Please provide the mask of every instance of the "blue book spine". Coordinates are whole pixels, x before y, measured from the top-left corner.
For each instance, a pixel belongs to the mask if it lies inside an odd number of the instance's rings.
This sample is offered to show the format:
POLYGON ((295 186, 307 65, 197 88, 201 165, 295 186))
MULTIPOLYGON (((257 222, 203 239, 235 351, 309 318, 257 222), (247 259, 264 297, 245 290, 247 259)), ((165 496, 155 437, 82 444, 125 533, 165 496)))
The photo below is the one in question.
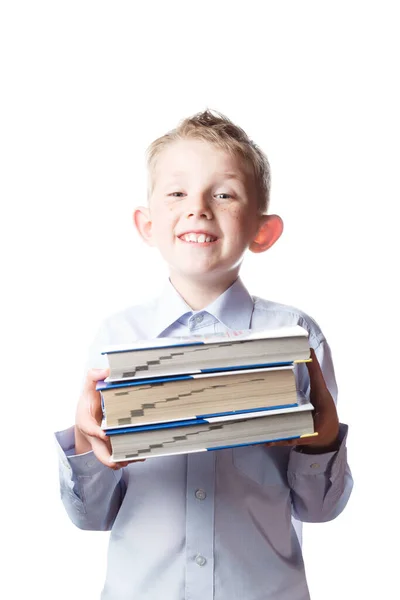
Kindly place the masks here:
POLYGON ((301 438, 303 436, 297 435, 293 435, 295 436, 291 436, 283 438, 271 438, 263 440, 264 441, 246 443, 221 446, 206 448, 207 451, 213 451, 225 449, 228 449, 247 446, 254 445, 264 444, 273 442, 284 441, 301 438))
POLYGON ((268 411, 291 408, 298 406, 298 404, 291 404, 289 405, 283 405, 250 409, 246 409, 205 415, 199 415, 194 418, 165 422, 157 422, 144 425, 131 425, 124 427, 113 428, 105 429, 106 435, 116 435, 128 433, 134 433, 142 431, 148 431, 204 424, 208 424, 211 422, 215 422, 214 419, 221 417, 220 423, 231 422, 223 419, 225 416, 250 414, 256 412, 263 412, 268 413, 268 411), (208 420, 213 418, 213 421, 208 420))
POLYGON ((161 344, 160 345, 132 348, 121 349, 115 350, 107 350, 100 353, 104 355, 111 354, 119 353, 118 354, 129 352, 147 351, 152 350, 157 350, 161 351, 170 348, 188 347, 193 346, 204 345, 204 341, 195 341, 193 342, 186 342, 170 344, 165 345, 161 344))
POLYGON ((277 405, 266 407, 253 408, 245 409, 241 409, 224 412, 216 413, 212 413, 199 415, 195 416, 200 419, 205 419, 209 418, 220 417, 239 414, 238 415, 255 412, 263 411, 268 412, 266 411, 274 410, 290 408, 298 406, 298 403, 291 403, 293 404, 277 405))
POLYGON ((122 427, 113 429, 109 429, 105 430, 106 435, 117 435, 129 433, 135 433, 143 431, 157 430, 164 429, 175 428, 185 426, 189 426, 203 424, 208 424, 208 421, 204 419, 189 419, 191 420, 173 421, 165 423, 158 423, 147 425, 122 427))
POLYGON ((204 369, 191 374, 164 376, 148 378, 127 380, 115 382, 111 382, 99 381, 96 386, 96 390, 99 391, 124 387, 128 387, 144 385, 155 385, 174 381, 191 380, 199 378, 199 375, 214 374, 220 372, 225 374, 230 372, 233 374, 239 371, 241 372, 246 370, 259 369, 260 371, 276 367, 288 367, 293 366, 293 362, 280 362, 278 363, 268 363, 249 365, 230 367, 204 369))

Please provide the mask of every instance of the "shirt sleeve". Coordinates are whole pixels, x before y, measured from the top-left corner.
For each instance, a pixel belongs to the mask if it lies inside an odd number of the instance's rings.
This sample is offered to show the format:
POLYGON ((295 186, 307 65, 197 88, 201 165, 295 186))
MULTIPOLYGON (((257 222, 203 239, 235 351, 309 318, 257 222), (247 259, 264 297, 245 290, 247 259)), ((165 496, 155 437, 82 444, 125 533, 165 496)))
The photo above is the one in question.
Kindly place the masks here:
MULTIPOLYGON (((59 462, 59 474, 61 498, 67 513, 73 523, 79 528, 89 530, 110 530, 116 517, 125 493, 125 485, 122 479, 122 470, 115 471, 101 463, 92 452, 79 455, 75 455, 75 444, 74 427, 55 433, 59 462)), ((108 322, 104 321, 98 330, 88 350, 86 361, 82 374, 81 388, 89 368, 105 368, 109 365, 106 356, 101 354, 101 350, 112 342, 112 337, 109 330, 108 322)))
POLYGON ((55 433, 59 459, 60 491, 62 501, 68 515, 73 523, 81 529, 106 531, 111 529, 123 499, 126 489, 122 476, 122 470, 115 471, 101 463, 92 452, 79 455, 75 455, 74 427, 55 433))
POLYGON ((346 505, 352 491, 353 481, 347 461, 346 439, 348 426, 340 423, 339 441, 340 445, 338 451, 321 454, 304 454, 292 449, 289 460, 288 471, 288 480, 291 491, 293 516, 297 519, 304 522, 323 522, 331 520, 340 514, 346 505))
MULTIPOLYGON (((353 486, 353 480, 347 460, 346 440, 349 428, 344 424, 340 424, 339 435, 339 447, 337 451, 320 454, 307 454, 293 448, 290 454, 287 473, 289 485, 291 490, 293 516, 297 519, 304 522, 325 522, 333 519, 341 513, 345 507, 351 494, 353 486)), ((337 388, 331 352, 326 340, 322 338, 321 340, 310 340, 319 362, 328 388, 336 404, 337 402, 337 388)), ((302 369, 299 375, 299 385, 308 398, 310 391, 308 372, 305 365, 301 365, 302 369)))

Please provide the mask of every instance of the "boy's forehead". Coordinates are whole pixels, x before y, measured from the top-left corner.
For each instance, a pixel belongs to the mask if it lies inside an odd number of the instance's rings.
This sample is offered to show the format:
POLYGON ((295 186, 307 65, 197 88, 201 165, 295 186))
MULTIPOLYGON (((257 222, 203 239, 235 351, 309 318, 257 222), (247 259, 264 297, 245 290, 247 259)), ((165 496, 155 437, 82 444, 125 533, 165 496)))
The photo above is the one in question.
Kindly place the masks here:
POLYGON ((182 177, 196 171, 200 170, 214 173, 228 179, 243 179, 248 175, 249 171, 248 165, 237 156, 221 148, 215 144, 205 141, 204 140, 181 140, 170 143, 164 148, 157 159, 155 168, 157 176, 182 177))

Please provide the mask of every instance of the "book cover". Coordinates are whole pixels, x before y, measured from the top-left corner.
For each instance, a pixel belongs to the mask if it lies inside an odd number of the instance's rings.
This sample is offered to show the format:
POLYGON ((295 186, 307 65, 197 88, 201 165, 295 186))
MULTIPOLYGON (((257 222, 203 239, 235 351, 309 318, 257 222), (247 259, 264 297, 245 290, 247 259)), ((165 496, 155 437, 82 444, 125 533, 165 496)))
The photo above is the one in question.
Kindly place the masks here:
POLYGON ((96 385, 96 390, 101 392, 107 390, 127 387, 148 385, 154 386, 175 381, 186 381, 214 377, 222 377, 232 375, 238 372, 246 372, 246 374, 264 372, 265 370, 272 371, 292 369, 294 363, 287 362, 283 363, 270 363, 259 365, 243 366, 236 368, 225 368, 221 369, 215 368, 189 374, 177 374, 150 378, 146 377, 138 379, 115 381, 110 381, 106 378, 105 380, 100 380, 96 385))
POLYGON ((297 408, 297 414, 284 412, 267 416, 263 413, 256 416, 245 416, 241 419, 237 418, 225 421, 211 421, 176 422, 172 427, 162 423, 157 427, 128 428, 124 431, 109 433, 114 460, 131 460, 194 452, 211 451, 269 442, 315 435, 312 414, 313 406, 309 404, 297 408))
POLYGON ((171 338, 157 338, 152 340, 138 341, 131 345, 114 346, 102 351, 108 358, 110 372, 106 382, 114 382, 157 377, 167 377, 195 373, 209 373, 217 371, 280 365, 309 360, 310 352, 307 332, 300 326, 266 330, 230 331, 208 335, 171 338))
POLYGON ((308 411, 312 411, 314 408, 312 404, 307 402, 300 402, 302 403, 286 406, 281 406, 269 407, 238 411, 233 411, 219 414, 203 415, 196 416, 191 419, 187 419, 175 421, 152 422, 152 423, 130 426, 122 426, 109 428, 103 427, 106 434, 110 436, 145 431, 149 431, 183 427, 196 426, 200 424, 205 424, 220 423, 232 421, 237 421, 281 414, 297 413, 308 411))
POLYGON ((102 351, 102 354, 108 354, 146 350, 153 350, 161 348, 176 347, 181 347, 197 345, 228 343, 243 341, 259 340, 291 337, 308 338, 308 333, 304 328, 298 326, 258 330, 251 329, 247 330, 230 330, 213 334, 173 337, 166 337, 154 338, 150 340, 138 340, 130 344, 120 344, 110 345, 102 351))

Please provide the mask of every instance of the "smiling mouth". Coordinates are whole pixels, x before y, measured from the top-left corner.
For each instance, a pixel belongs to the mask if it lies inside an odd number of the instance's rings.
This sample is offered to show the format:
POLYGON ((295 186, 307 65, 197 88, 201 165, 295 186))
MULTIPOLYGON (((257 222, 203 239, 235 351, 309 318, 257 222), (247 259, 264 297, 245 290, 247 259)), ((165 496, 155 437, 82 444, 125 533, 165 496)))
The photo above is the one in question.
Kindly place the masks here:
POLYGON ((185 242, 194 243, 211 243, 217 241, 218 238, 214 236, 208 234, 202 233, 198 234, 194 233, 187 233, 180 236, 179 237, 180 240, 185 242))

